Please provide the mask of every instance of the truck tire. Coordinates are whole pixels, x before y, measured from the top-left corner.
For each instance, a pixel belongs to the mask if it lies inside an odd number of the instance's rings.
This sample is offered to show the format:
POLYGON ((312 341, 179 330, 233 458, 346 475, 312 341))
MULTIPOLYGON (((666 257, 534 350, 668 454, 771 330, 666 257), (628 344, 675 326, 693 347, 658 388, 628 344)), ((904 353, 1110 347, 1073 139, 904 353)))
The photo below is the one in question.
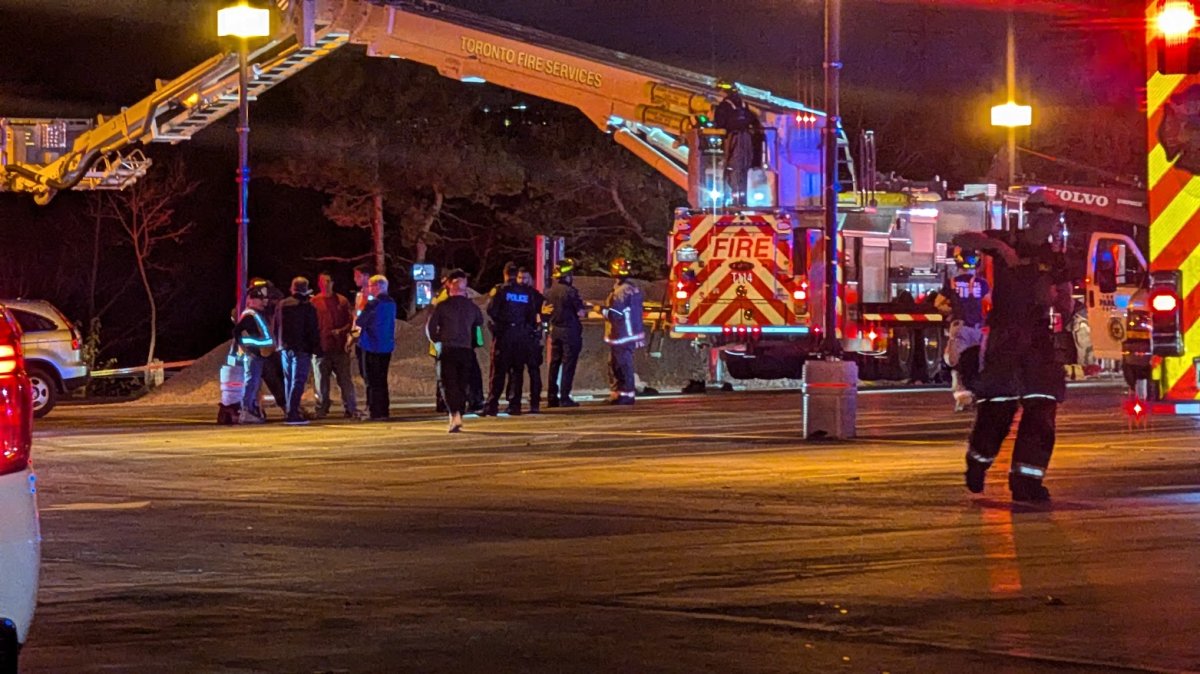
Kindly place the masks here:
POLYGON ((46 367, 36 365, 29 368, 28 375, 30 379, 34 406, 34 417, 41 418, 48 414, 56 405, 58 394, 58 380, 46 367))

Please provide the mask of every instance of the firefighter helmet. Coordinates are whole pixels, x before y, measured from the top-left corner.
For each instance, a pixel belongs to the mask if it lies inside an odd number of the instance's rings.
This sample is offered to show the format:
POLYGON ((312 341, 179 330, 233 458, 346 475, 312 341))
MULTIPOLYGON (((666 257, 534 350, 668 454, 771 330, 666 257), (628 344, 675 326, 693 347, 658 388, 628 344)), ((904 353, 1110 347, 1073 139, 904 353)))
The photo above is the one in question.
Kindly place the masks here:
POLYGON ((610 273, 613 277, 621 278, 628 277, 631 272, 631 267, 627 259, 623 257, 616 257, 611 262, 609 267, 610 273))
POLYGON ((723 91, 730 92, 738 92, 738 87, 734 82, 723 79, 718 79, 716 82, 716 88, 723 91))
POLYGON ((572 274, 576 264, 575 259, 567 257, 559 261, 555 267, 552 273, 553 278, 560 278, 572 274))

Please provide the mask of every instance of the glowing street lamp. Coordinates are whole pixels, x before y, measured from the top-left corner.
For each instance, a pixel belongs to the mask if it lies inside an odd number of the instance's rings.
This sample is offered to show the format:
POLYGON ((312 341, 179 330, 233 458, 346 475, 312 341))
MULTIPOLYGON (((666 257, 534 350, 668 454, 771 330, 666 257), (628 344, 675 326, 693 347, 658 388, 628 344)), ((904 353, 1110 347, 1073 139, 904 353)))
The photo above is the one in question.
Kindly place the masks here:
POLYGON ((1010 101, 1004 104, 991 107, 991 122, 992 126, 1012 128, 1030 126, 1032 122, 1032 106, 1019 105, 1010 101))
POLYGON ((239 314, 244 307, 245 293, 248 283, 248 194, 250 178, 249 157, 249 106, 248 102, 249 58, 249 39, 270 36, 270 10, 253 7, 242 1, 237 4, 223 8, 217 12, 218 37, 232 37, 238 40, 239 68, 239 121, 237 129, 239 140, 239 169, 237 177, 239 188, 239 199, 236 295, 239 314))

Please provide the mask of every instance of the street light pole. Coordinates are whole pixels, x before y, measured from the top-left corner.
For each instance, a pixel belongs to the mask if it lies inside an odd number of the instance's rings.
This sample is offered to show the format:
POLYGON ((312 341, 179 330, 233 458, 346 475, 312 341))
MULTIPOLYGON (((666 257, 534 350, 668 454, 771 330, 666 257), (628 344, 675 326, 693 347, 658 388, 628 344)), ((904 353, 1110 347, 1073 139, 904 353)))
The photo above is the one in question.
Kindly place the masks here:
POLYGON ((837 355, 841 350, 837 334, 837 300, 839 292, 837 280, 837 266, 839 259, 839 244, 837 212, 838 148, 838 130, 840 123, 840 30, 841 0, 825 0, 825 57, 824 61, 826 118, 824 131, 825 169, 824 201, 825 209, 825 271, 824 324, 825 336, 822 349, 826 356, 837 355))
POLYGON ((239 196, 237 226, 237 264, 236 291, 238 314, 244 309, 245 293, 248 286, 248 205, 250 176, 249 157, 249 104, 248 95, 249 65, 249 53, 248 38, 240 37, 238 41, 239 51, 239 119, 237 129, 239 144, 239 165, 236 179, 239 189, 239 196))
POLYGON ((270 36, 270 10, 251 7, 246 1, 218 10, 218 37, 233 37, 237 39, 238 55, 238 92, 239 114, 237 130, 239 142, 239 165, 236 180, 239 190, 239 206, 237 222, 236 303, 239 314, 244 308, 244 295, 248 282, 248 205, 250 176, 249 159, 249 106, 248 89, 250 73, 249 54, 249 39, 270 36))
MULTIPOLYGON (((1015 79, 1015 37, 1013 12, 1010 10, 1007 17, 1006 68, 1006 77, 1007 101, 1015 101, 1016 86, 1015 79)), ((1007 126, 1008 180, 1006 190, 1011 190, 1016 182, 1016 126, 1007 126)))

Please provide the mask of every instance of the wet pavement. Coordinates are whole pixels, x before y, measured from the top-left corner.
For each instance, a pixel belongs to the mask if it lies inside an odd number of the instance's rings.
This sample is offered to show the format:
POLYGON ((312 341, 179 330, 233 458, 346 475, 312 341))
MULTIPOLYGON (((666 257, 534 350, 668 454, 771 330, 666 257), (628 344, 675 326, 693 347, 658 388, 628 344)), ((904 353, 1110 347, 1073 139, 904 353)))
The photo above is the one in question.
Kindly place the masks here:
POLYGON ((1059 445, 1048 482, 1055 499, 1049 507, 1013 506, 1004 487, 1006 449, 983 496, 970 496, 961 485, 962 451, 970 416, 951 413, 948 392, 877 392, 859 396, 859 442, 804 443, 798 393, 727 393, 641 401, 631 410, 595 405, 533 417, 469 420, 466 434, 447 436, 443 419, 419 408, 397 408, 398 422, 215 427, 215 408, 155 408, 133 405, 63 407, 38 424, 35 443, 44 539, 41 603, 23 660, 27 672, 1155 672, 1200 671, 1200 443, 1192 420, 1158 418, 1150 431, 1129 431, 1116 389, 1076 388, 1060 417, 1059 445))

